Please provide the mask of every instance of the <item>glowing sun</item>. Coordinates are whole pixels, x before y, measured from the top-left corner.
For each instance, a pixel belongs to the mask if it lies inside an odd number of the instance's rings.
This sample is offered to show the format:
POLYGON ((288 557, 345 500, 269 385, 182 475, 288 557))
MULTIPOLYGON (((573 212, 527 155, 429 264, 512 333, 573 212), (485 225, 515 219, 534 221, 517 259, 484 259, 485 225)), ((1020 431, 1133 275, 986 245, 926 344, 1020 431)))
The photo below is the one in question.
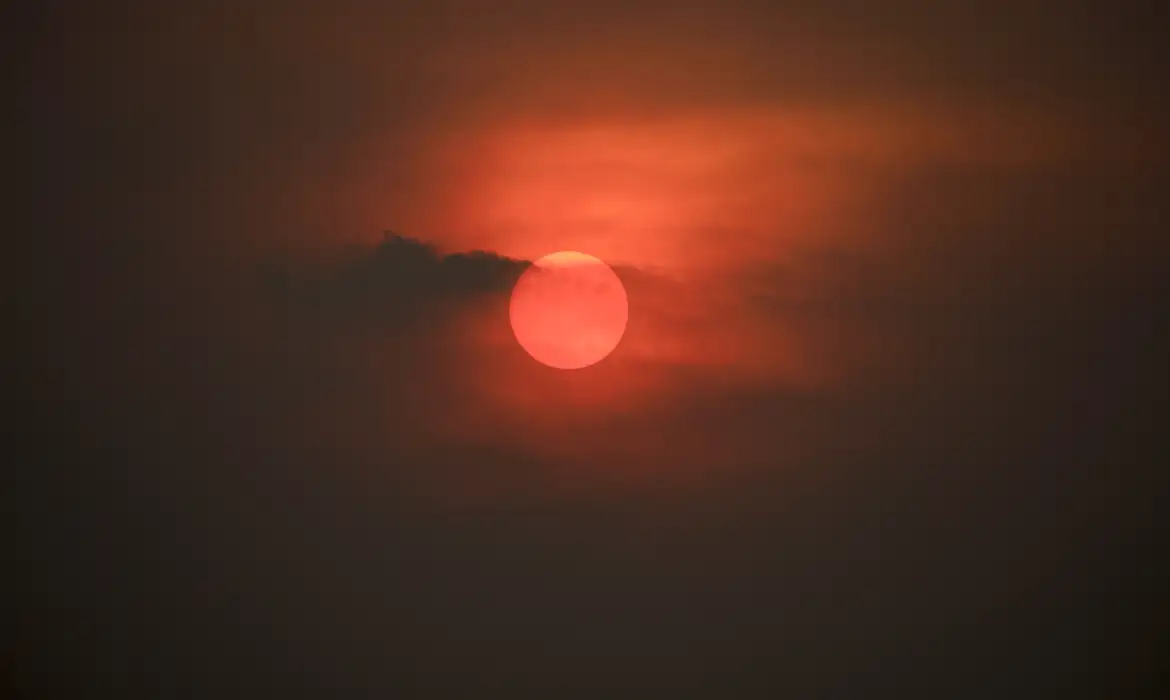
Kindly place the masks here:
POLYGON ((616 273, 607 264, 592 256, 570 250, 547 255, 537 260, 521 275, 512 292, 509 311, 512 329, 518 342, 533 358, 546 365, 560 369, 578 369, 595 364, 610 354, 622 339, 628 320, 628 302, 626 292, 616 273))

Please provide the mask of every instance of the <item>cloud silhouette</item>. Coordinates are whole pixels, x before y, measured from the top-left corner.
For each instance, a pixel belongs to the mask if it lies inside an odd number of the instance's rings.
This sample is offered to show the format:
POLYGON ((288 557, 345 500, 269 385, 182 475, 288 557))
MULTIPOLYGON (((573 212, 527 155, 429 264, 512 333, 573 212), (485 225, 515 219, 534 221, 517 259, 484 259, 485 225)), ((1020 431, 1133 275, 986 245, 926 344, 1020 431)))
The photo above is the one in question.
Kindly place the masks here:
POLYGON ((381 242, 358 258, 320 275, 310 276, 283 270, 268 270, 270 286, 288 301, 304 305, 330 318, 367 322, 372 320, 391 321, 407 321, 418 318, 421 312, 433 310, 437 304, 456 303, 462 300, 506 294, 532 262, 505 257, 490 251, 476 250, 443 254, 432 244, 391 231, 386 231, 381 242))

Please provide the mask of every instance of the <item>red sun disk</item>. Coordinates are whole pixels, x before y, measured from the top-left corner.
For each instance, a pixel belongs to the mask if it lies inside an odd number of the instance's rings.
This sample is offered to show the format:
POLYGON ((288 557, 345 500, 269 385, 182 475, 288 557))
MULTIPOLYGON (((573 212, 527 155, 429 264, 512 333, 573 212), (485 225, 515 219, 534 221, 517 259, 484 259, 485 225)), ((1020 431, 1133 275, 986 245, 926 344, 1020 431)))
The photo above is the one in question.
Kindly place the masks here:
POLYGON ((571 251, 562 251, 542 257, 523 273, 513 289, 510 305, 510 322, 517 341, 533 358, 546 365, 560 369, 578 369, 595 364, 610 354, 621 340, 628 320, 628 299, 621 281, 609 266, 595 257, 571 251))

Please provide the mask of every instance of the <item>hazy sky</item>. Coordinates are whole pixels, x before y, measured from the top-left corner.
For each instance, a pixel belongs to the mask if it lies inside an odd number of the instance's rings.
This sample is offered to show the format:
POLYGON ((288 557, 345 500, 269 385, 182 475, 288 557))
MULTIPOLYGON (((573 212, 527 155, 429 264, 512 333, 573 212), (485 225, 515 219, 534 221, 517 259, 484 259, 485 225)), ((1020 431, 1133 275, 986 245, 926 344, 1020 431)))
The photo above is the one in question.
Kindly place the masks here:
POLYGON ((988 168, 1062 167, 1069 160, 1128 164, 1166 148, 1157 109, 1164 107, 1164 51, 1140 5, 1071 3, 1054 12, 1047 3, 885 3, 879 11, 865 3, 602 3, 574 6, 525 3, 440 2, 401 7, 384 3, 267 3, 248 0, 181 12, 147 3, 61 4, 28 21, 47 34, 30 58, 46 70, 38 89, 57 118, 75 118, 55 146, 81 160, 79 178, 100 177, 103 156, 119 158, 118 177, 150 199, 171 196, 236 246, 300 248, 374 239, 390 226, 457 248, 474 245, 528 258, 559 248, 588 247, 601 256, 645 265, 771 254, 783 245, 859 224, 852 210, 889 180, 917 167, 988 168), (112 153, 66 150, 98 138, 112 153), (247 231, 226 230, 247 217, 247 231))
POLYGON ((1150 3, 1100 2, 326 2, 22 2, 11 15, 18 82, 18 204, 32 210, 12 277, 23 351, 15 394, 31 456, 15 471, 16 569, 5 664, 30 688, 149 697, 452 696, 527 690, 542 698, 588 688, 587 697, 739 697, 766 687, 773 697, 1003 697, 1026 687, 1034 697, 1116 697, 1152 679, 1165 606, 1156 552, 1164 552, 1165 472, 1152 454, 1160 445, 1167 220, 1166 43, 1150 3), (473 249, 520 260, 573 248, 613 262, 629 293, 629 329, 614 354, 588 371, 558 372, 533 363, 512 338, 506 294, 522 262, 441 256, 473 249), (387 228, 425 243, 382 243, 387 228))

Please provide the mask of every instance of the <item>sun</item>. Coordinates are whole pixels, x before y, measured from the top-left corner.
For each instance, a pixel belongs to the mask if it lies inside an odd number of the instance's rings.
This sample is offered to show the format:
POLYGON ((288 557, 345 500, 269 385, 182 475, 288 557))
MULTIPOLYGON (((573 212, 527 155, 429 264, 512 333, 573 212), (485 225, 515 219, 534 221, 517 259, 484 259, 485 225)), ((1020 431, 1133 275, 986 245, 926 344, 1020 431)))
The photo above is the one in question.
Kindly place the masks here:
POLYGON ((512 330, 521 347, 537 361, 557 369, 580 369, 598 363, 615 349, 624 334, 628 319, 628 300, 624 286, 615 272, 599 258, 573 251, 562 251, 547 255, 535 261, 519 278, 512 292, 509 311, 512 330))

